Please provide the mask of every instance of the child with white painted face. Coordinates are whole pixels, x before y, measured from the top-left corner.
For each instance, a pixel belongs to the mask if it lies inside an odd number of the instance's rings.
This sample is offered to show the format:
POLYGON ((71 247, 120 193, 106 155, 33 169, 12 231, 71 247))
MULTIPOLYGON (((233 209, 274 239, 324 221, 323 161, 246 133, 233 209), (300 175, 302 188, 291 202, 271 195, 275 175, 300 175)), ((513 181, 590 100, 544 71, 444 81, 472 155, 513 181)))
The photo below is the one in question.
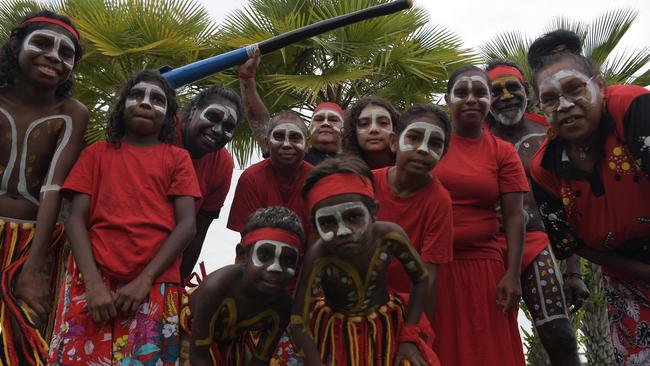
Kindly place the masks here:
MULTIPOLYGON (((421 257, 429 273, 428 290, 429 296, 424 312, 431 318, 435 288, 435 281, 439 266, 452 260, 452 212, 451 199, 448 192, 439 180, 430 171, 436 166, 446 150, 451 128, 449 118, 441 108, 431 104, 415 104, 401 116, 404 125, 393 148, 396 152, 396 166, 373 170, 376 184, 376 197, 380 204, 377 219, 383 221, 393 222, 401 226, 408 235, 412 246, 421 257)), ((390 290, 407 295, 410 290, 410 279, 397 260, 393 260, 389 268, 389 278, 388 283, 390 290)))
MULTIPOLYGON (((267 365, 281 334, 288 323, 292 303, 287 287, 297 274, 300 258, 305 242, 305 236, 299 217, 289 209, 282 207, 259 208, 250 216, 242 233, 242 240, 237 246, 239 264, 230 265, 213 272, 204 279, 190 297, 191 325, 190 361, 192 366, 209 365, 267 365), (251 332, 261 331, 257 340, 251 332)), ((188 323, 187 314, 182 314, 183 327, 188 323)))
POLYGON ((63 269, 60 265, 65 237, 62 224, 57 222, 61 201, 59 190, 80 151, 88 118, 88 109, 70 96, 74 84, 73 71, 83 56, 78 33, 69 18, 47 11, 26 17, 12 29, 8 39, 0 48, 0 245, 3 249, 0 255, 3 285, 0 300, 0 342, 8 352, 0 351, 0 365, 34 364, 44 362, 46 355, 45 330, 51 327, 54 318, 51 314, 53 296, 58 286, 57 278, 63 269))
POLYGON ((392 165, 395 161, 395 154, 391 146, 396 137, 395 132, 400 122, 398 113, 390 102, 378 97, 371 96, 363 98, 354 104, 345 115, 343 146, 344 152, 358 156, 363 159, 371 169, 377 169, 392 165))
POLYGON ((527 57, 534 71, 533 87, 539 95, 540 106, 551 126, 545 142, 531 162, 531 173, 535 197, 555 255, 561 259, 575 253, 602 266, 611 333, 617 365, 650 363, 650 345, 645 340, 645 327, 650 318, 650 154, 650 92, 645 88, 629 85, 607 86, 599 68, 581 54, 582 46, 580 37, 572 32, 559 30, 544 35, 532 43, 527 57))
POLYGON ((181 253, 195 232, 194 199, 200 197, 198 182, 187 151, 173 145, 175 131, 176 97, 173 88, 157 71, 143 71, 128 81, 121 91, 111 114, 107 129, 107 141, 97 142, 84 150, 63 185, 62 192, 72 202, 67 227, 73 255, 68 260, 64 287, 60 295, 48 364, 65 365, 92 365, 101 363, 148 362, 164 365, 177 365, 179 352, 178 321, 181 287, 180 271, 181 253))
POLYGON ((359 158, 351 156, 340 156, 326 160, 313 169, 302 190, 320 238, 306 254, 294 302, 289 333, 298 352, 303 355, 305 365, 350 365, 363 363, 369 365, 398 365, 404 360, 410 361, 411 365, 438 365, 437 358, 421 339, 418 323, 425 303, 429 275, 419 256, 410 245, 407 236, 399 226, 386 222, 375 222, 376 206, 372 174, 359 158), (388 266, 392 258, 397 258, 403 265, 413 283, 410 302, 406 310, 399 298, 390 295, 387 286, 388 266), (324 298, 317 297, 321 290, 324 298))
POLYGON ((247 217, 260 207, 279 206, 286 207, 297 213, 306 232, 310 232, 308 219, 309 215, 300 191, 308 174, 313 167, 303 160, 307 143, 307 129, 303 120, 297 113, 290 111, 284 111, 273 116, 270 121, 267 136, 267 144, 270 157, 247 168, 242 174, 238 182, 229 217, 227 228, 242 233, 247 217))

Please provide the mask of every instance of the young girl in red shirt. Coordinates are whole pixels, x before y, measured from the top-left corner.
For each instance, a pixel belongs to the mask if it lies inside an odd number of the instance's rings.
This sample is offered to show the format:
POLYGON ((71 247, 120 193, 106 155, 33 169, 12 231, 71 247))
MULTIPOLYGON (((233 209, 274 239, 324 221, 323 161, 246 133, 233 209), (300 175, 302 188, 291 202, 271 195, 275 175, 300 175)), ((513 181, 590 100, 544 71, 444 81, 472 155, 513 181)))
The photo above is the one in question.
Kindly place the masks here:
POLYGON ((145 71, 132 78, 123 88, 109 120, 106 141, 97 142, 83 151, 62 188, 64 195, 71 200, 71 211, 67 224, 74 260, 70 258, 57 310, 57 317, 48 363, 54 365, 139 364, 176 365, 179 357, 178 314, 180 290, 180 264, 182 251, 195 232, 194 199, 200 197, 197 180, 188 152, 174 145, 174 118, 177 108, 174 90, 159 73, 145 71))

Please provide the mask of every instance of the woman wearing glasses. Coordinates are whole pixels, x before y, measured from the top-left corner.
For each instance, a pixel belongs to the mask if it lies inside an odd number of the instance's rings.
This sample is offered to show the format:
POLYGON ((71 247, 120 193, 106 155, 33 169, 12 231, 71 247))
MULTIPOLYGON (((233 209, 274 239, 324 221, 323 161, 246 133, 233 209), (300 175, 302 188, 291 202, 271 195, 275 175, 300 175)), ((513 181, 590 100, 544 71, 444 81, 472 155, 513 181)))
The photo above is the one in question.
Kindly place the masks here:
POLYGON ((534 70, 533 86, 540 100, 540 107, 551 125, 546 141, 535 157, 531 165, 534 193, 556 256, 561 259, 575 253, 603 267, 612 340, 618 364, 642 365, 650 363, 650 91, 636 86, 607 86, 602 74, 592 62, 581 55, 581 40, 575 33, 558 29, 541 37, 530 46, 528 60, 534 70))

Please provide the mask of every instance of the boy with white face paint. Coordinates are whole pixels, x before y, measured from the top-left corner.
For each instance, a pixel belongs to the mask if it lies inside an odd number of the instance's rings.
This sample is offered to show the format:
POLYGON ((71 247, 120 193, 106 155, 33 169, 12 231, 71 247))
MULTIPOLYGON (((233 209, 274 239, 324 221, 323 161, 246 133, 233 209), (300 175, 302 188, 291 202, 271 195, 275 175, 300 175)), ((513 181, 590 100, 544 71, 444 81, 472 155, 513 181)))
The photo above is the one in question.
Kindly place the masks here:
POLYGON ((73 83, 72 72, 82 55, 78 32, 69 18, 47 11, 28 16, 11 29, 0 53, 0 229, 0 236, 2 280, 6 285, 0 298, 0 342, 8 352, 0 351, 0 364, 9 365, 44 363, 49 335, 45 330, 51 328, 54 318, 52 314, 53 296, 58 290, 64 244, 66 240, 62 223, 57 223, 61 202, 60 188, 81 150, 88 118, 88 109, 70 96, 73 83))
POLYGON ((310 123, 311 145, 309 150, 305 155, 305 160, 311 164, 316 165, 328 157, 332 157, 339 153, 341 147, 344 116, 343 110, 338 104, 329 102, 321 102, 314 110, 310 123))
POLYGON ((308 174, 313 167, 308 163, 303 161, 307 142, 307 128, 299 115, 295 112, 287 111, 276 114, 269 123, 269 130, 266 139, 270 157, 247 168, 238 181, 228 221, 228 228, 239 232, 243 230, 246 218, 257 209, 262 207, 277 206, 286 207, 297 213, 309 237, 309 227, 308 214, 300 190, 308 174))
POLYGON ((393 106, 387 101, 381 98, 370 96, 361 99, 350 108, 345 120, 344 135, 344 152, 360 156, 373 170, 393 165, 395 160, 394 152, 391 148, 396 137, 395 132, 399 125, 399 115, 393 106))
MULTIPOLYGON (((445 152, 450 132, 450 122, 444 111, 432 104, 416 104, 407 110, 402 117, 405 126, 399 137, 399 144, 395 144, 396 156, 396 166, 372 170, 376 184, 376 197, 379 202, 378 220, 393 222, 402 227, 409 237, 411 246, 421 257, 429 273, 427 294, 429 294, 424 312, 430 319, 434 306, 435 281, 439 265, 452 261, 452 218, 451 199, 447 190, 431 172, 445 152)), ((409 293, 411 283, 407 274, 397 260, 393 260, 389 268, 388 285, 391 290, 400 293, 409 293)), ((428 320, 421 323, 428 326, 428 320)), ((433 341, 432 335, 428 341, 433 341)))
POLYGON ((252 214, 246 224, 241 242, 236 246, 240 263, 224 267, 208 275, 192 293, 189 300, 189 309, 182 312, 181 325, 191 336, 189 347, 189 360, 192 365, 267 365, 279 338, 289 321, 291 301, 287 288, 298 273, 300 257, 304 249, 305 237, 298 216, 289 209, 282 207, 259 208, 252 214), (252 342, 255 331, 261 331, 260 337, 256 342, 252 342))
MULTIPOLYGON (((403 230, 393 223, 375 221, 376 204, 371 173, 360 159, 350 156, 340 156, 325 161, 315 168, 308 178, 303 191, 320 238, 306 254, 303 271, 296 292, 289 329, 295 349, 303 355, 305 365, 336 365, 364 363, 370 365, 397 364, 404 360, 410 361, 411 365, 439 365, 436 356, 420 337, 421 330, 418 324, 426 296, 428 273, 416 252, 411 247, 403 230), (414 283, 408 310, 399 298, 390 295, 386 285, 388 265, 393 257, 398 258, 414 283), (347 330, 352 327, 358 331, 349 336, 347 330), (325 298, 317 297, 321 290, 325 298)), ((288 360, 282 356, 294 353, 294 349, 277 356, 280 365, 288 360)))

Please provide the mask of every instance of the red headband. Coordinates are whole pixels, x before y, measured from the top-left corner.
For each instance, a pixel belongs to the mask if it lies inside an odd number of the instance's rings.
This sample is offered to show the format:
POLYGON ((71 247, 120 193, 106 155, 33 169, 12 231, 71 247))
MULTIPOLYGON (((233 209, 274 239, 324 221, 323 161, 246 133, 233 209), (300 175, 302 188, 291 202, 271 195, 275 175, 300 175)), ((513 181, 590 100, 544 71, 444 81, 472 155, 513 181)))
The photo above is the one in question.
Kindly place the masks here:
POLYGON ((369 178, 353 173, 337 173, 325 177, 319 180, 309 191, 306 198, 306 201, 309 212, 313 212, 314 207, 321 201, 327 198, 338 195, 347 194, 358 194, 366 196, 372 199, 375 198, 372 182, 369 178))
POLYGON ((523 83, 525 79, 520 71, 516 68, 511 66, 503 65, 499 65, 492 69, 488 72, 488 76, 491 81, 501 76, 508 75, 515 76, 523 83))
POLYGON ((341 118, 343 118, 344 114, 343 110, 338 104, 330 102, 323 102, 318 105, 314 111, 314 115, 323 109, 330 109, 339 113, 341 118))
POLYGON ((53 24, 65 29, 75 38, 78 43, 80 42, 79 36, 73 27, 60 20, 48 17, 39 16, 25 20, 22 24, 23 25, 37 22, 41 22, 53 24))
POLYGON ((244 247, 247 247, 254 244, 258 241, 263 240, 271 240, 281 242, 292 246, 298 250, 301 255, 303 252, 303 246, 299 236, 295 233, 281 228, 264 227, 262 228, 256 229, 248 233, 242 238, 241 243, 244 247))

